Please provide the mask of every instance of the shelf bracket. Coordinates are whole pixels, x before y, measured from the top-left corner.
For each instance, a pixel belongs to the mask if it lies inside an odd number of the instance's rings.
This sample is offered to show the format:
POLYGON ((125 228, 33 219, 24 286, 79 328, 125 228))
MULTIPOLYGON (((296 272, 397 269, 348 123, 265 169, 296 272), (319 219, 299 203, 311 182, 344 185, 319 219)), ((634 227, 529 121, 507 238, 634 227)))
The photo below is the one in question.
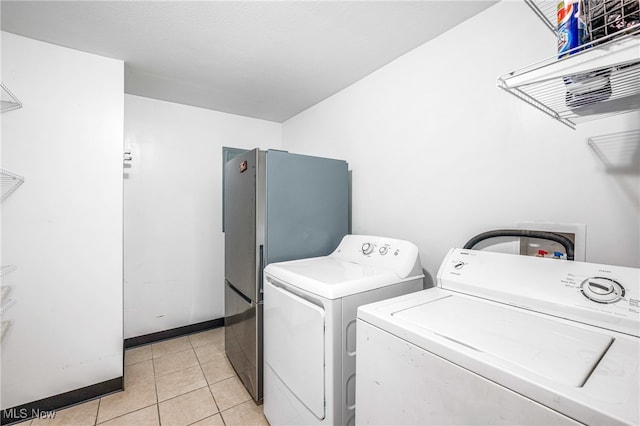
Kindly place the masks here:
POLYGON ((0 82, 1 94, 0 98, 1 108, 1 112, 3 113, 11 110, 18 109, 22 107, 22 103, 18 99, 4 84, 0 82))

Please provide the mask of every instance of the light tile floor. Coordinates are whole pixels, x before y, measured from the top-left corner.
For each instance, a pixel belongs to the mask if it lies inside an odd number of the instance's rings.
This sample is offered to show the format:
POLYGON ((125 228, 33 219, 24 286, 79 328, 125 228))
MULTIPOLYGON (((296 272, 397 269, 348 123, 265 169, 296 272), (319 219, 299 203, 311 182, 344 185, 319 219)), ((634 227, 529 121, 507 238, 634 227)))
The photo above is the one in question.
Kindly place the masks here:
POLYGON ((93 425, 116 426, 179 426, 196 425, 200 426, 269 425, 263 414, 262 405, 256 405, 238 378, 224 353, 224 327, 130 349, 125 351, 125 391, 116 393, 56 412, 54 419, 37 419, 19 424, 34 426, 88 426, 93 425))

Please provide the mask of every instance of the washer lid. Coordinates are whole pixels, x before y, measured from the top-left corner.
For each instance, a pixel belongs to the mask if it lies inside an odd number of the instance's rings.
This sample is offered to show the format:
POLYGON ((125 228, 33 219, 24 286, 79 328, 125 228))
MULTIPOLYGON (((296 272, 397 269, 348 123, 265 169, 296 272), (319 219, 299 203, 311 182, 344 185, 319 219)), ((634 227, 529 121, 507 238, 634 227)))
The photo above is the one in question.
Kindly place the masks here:
POLYGON ((283 281, 290 285, 328 299, 335 299, 382 287, 415 278, 410 276, 403 280, 390 269, 350 262, 327 256, 285 262, 273 263, 265 266, 265 273, 277 280, 283 281))
POLYGON ((610 336, 526 313, 457 296, 448 296, 392 313, 393 317, 400 319, 420 328, 432 331, 441 337, 463 345, 479 352, 494 356, 508 363, 530 371, 562 384, 577 387, 583 386, 598 363, 613 342, 610 336))

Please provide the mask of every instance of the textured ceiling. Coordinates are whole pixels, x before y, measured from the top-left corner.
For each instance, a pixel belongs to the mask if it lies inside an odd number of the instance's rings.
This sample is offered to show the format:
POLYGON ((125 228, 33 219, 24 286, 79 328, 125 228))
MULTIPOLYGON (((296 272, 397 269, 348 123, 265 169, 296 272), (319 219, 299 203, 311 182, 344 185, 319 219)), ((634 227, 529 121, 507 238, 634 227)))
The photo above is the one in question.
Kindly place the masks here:
POLYGON ((1 1, 1 30, 40 40, 125 61, 125 93, 138 95, 278 122, 282 122, 339 91, 405 53, 426 42, 492 5, 495 1, 118 1, 1 1))

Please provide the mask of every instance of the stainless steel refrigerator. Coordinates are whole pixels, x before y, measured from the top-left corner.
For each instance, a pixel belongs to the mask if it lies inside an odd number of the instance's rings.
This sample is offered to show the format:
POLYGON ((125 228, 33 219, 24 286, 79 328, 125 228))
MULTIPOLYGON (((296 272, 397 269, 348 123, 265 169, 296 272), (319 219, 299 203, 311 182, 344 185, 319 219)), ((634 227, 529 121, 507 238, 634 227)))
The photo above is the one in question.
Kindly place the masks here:
POLYGON ((349 187, 348 166, 345 161, 294 154, 275 150, 262 151, 255 149, 233 158, 225 164, 224 188, 225 278, 225 341, 227 357, 254 399, 260 401, 263 395, 262 376, 262 318, 263 269, 268 263, 327 255, 333 251, 348 232, 349 220, 349 187))

